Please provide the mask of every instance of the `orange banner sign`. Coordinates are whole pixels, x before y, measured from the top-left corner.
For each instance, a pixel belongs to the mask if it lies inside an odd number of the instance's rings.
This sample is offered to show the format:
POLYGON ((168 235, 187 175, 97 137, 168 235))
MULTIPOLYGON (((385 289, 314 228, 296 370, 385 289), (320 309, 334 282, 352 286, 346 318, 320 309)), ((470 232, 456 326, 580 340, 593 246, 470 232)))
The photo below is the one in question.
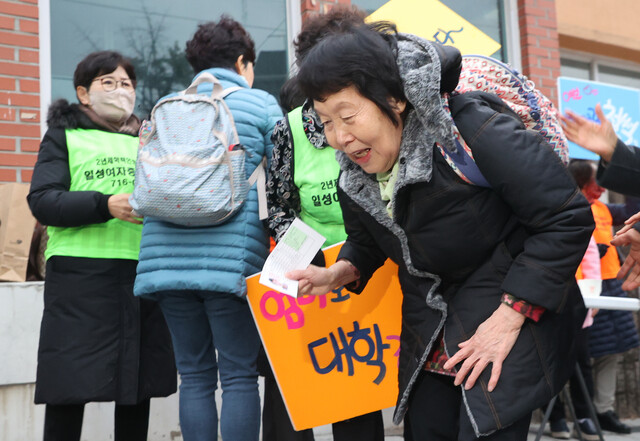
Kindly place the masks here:
MULTIPOLYGON (((340 421, 394 405, 398 391, 397 382, 402 297, 395 264, 388 260, 375 274, 361 294, 357 295, 341 288, 321 296, 290 297, 258 283, 259 274, 247 279, 249 303, 267 354, 295 429, 300 430, 340 421)), ((342 245, 338 244, 324 250, 328 266, 334 262, 342 245)))

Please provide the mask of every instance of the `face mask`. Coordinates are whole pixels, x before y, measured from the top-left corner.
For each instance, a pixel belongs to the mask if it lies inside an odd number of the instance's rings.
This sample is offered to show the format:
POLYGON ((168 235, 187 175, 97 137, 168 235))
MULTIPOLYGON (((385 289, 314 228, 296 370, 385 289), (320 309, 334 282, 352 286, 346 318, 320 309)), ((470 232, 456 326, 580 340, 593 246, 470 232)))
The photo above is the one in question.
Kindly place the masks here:
POLYGON ((98 115, 107 120, 113 122, 121 122, 129 118, 133 111, 135 103, 135 92, 130 92, 120 88, 116 88, 115 90, 107 92, 101 89, 89 91, 90 106, 98 115))

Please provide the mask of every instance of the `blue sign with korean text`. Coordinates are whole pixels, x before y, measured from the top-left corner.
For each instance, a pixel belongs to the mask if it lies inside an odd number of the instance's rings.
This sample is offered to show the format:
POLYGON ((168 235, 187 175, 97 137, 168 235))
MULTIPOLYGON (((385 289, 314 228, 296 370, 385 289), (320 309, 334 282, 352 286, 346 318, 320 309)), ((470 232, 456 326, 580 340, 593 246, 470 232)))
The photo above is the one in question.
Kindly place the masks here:
MULTIPOLYGON (((563 113, 568 109, 588 119, 599 122, 594 109, 599 102, 607 119, 611 122, 618 137, 628 145, 637 145, 640 138, 640 90, 591 81, 560 77, 558 83, 560 110, 563 113)), ((577 159, 586 159, 599 160, 597 155, 570 142, 569 147, 569 157, 577 159)))

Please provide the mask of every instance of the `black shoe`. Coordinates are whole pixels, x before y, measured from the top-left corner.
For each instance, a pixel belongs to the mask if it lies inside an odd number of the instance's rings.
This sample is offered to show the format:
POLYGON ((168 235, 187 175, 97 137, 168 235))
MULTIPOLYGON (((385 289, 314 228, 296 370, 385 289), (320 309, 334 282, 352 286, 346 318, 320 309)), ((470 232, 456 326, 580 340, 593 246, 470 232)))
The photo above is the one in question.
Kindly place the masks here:
POLYGON ((557 421, 550 421, 549 425, 552 437, 558 439, 570 439, 570 433, 569 428, 565 419, 562 418, 557 421))
POLYGON ((631 434, 631 428, 625 424, 620 421, 618 416, 612 409, 606 412, 601 414, 597 414, 598 420, 600 425, 603 430, 607 430, 615 433, 624 434, 631 434))
POLYGON ((576 426, 578 426, 580 430, 583 439, 587 441, 599 441, 599 436, 597 430, 593 421, 589 418, 585 418, 574 424, 573 437, 575 438, 579 438, 576 426))

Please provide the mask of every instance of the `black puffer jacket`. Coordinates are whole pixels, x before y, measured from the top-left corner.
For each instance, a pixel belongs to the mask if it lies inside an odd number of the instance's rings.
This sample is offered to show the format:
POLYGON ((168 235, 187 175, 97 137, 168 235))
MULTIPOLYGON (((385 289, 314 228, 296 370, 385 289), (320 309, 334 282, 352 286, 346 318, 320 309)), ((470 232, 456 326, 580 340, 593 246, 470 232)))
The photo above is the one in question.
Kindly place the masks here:
POLYGON ((339 196, 349 237, 339 256, 354 263, 361 273, 360 291, 375 270, 389 257, 399 265, 399 276, 404 296, 399 379, 399 395, 394 421, 401 422, 412 386, 442 328, 448 354, 453 356, 459 343, 471 337, 477 328, 499 305, 504 292, 547 309, 538 323, 527 320, 513 349, 505 361, 498 387, 491 393, 486 392, 490 373, 486 369, 473 389, 463 392, 468 413, 477 435, 487 435, 512 423, 548 401, 566 382, 575 365, 572 343, 573 333, 580 327, 585 312, 574 278, 575 271, 584 253, 594 226, 589 206, 556 155, 537 133, 526 130, 520 120, 496 97, 480 93, 469 93, 450 99, 450 106, 457 126, 472 150, 478 166, 492 188, 482 188, 464 183, 452 170, 434 146, 434 141, 450 147, 448 123, 439 105, 438 84, 427 83, 421 69, 440 71, 440 60, 427 41, 401 35, 398 61, 405 84, 405 92, 413 108, 405 120, 399 159, 400 166, 394 192, 393 219, 389 217, 380 196, 375 176, 368 175, 342 154, 338 155, 342 171, 339 182, 339 196))
MULTIPOLYGON (((45 280, 44 309, 39 342, 35 402, 51 404, 79 404, 94 401, 114 401, 119 404, 132 405, 153 397, 168 396, 176 391, 177 375, 169 332, 157 302, 134 297, 133 292, 137 261, 128 259, 103 259, 52 255, 48 260, 45 280)), ((110 195, 95 191, 69 191, 71 183, 65 130, 78 128, 106 130, 91 121, 77 105, 60 100, 51 105, 47 121, 49 128, 41 144, 28 199, 33 214, 43 224, 64 227, 73 227, 106 222, 111 219, 107 202, 110 195)))
POLYGON ((104 131, 108 130, 95 124, 80 108, 79 104, 70 104, 64 98, 54 102, 49 108, 47 118, 48 129, 41 143, 38 160, 35 166, 28 201, 35 217, 44 225, 70 227, 105 222, 113 218, 108 209, 107 201, 111 195, 95 191, 69 192, 71 181, 68 160, 68 154, 65 130, 70 129, 95 129, 104 131))

